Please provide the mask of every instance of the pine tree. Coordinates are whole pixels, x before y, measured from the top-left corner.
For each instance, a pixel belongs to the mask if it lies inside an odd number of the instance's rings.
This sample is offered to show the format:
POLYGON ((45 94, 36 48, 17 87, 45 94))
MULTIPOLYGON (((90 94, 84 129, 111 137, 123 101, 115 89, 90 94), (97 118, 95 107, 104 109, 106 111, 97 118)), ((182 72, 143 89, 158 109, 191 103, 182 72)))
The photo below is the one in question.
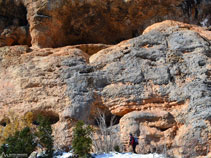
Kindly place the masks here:
POLYGON ((46 117, 42 116, 39 116, 38 119, 39 126, 38 127, 38 131, 37 135, 39 139, 39 143, 40 143, 42 147, 46 148, 46 158, 52 158, 53 156, 53 141, 52 130, 51 125, 49 121, 46 117))
POLYGON ((28 154, 28 155, 35 150, 36 145, 37 145, 34 141, 34 136, 29 127, 25 127, 20 131, 15 132, 14 136, 12 136, 8 137, 5 141, 5 144, 2 145, 0 149, 0 153, 11 154, 28 154))
POLYGON ((72 146, 75 154, 79 156, 81 158, 85 158, 90 156, 90 154, 89 154, 91 150, 92 144, 92 139, 90 137, 91 131, 92 133, 92 128, 89 126, 85 126, 83 122, 82 121, 78 121, 73 131, 73 137, 72 146))

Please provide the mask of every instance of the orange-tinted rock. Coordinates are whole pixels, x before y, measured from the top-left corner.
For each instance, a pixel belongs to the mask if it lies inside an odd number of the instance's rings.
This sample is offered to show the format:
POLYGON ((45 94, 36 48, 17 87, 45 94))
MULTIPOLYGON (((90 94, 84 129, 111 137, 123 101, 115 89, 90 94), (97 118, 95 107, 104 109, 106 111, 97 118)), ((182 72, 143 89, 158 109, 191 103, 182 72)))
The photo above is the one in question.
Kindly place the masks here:
POLYGON ((28 28, 23 26, 21 27, 12 26, 10 27, 9 27, 3 30, 3 31, 0 35, 0 47, 4 46, 21 45, 26 45, 30 46, 31 44, 31 39, 30 35, 28 31, 28 28))
MULTIPOLYGON (((150 25, 165 20, 174 20, 206 26, 209 26, 211 22, 210 7, 210 2, 199 0, 196 1, 192 0, 166 0, 164 1, 158 0, 103 0, 99 1, 93 0, 86 1, 66 0, 55 1, 43 0, 5 0, 0 2, 0 11, 1 15, 0 20, 0 33, 5 29, 12 26, 25 26, 27 27, 25 39, 28 39, 29 32, 32 38, 31 43, 23 43, 14 39, 16 41, 9 41, 3 44, 6 45, 26 44, 41 47, 59 47, 73 44, 96 43, 115 44, 121 41, 140 35, 145 28, 150 25)), ((23 36, 18 34, 16 38, 18 39, 23 36)), ((0 37, 5 41, 4 36, 0 37)))
POLYGON ((173 27, 176 29, 172 31, 174 31, 184 29, 192 30, 198 33, 203 37, 209 40, 211 40, 211 31, 208 31, 206 28, 200 27, 196 25, 191 25, 186 23, 178 22, 179 21, 166 20, 166 21, 154 24, 148 27, 144 30, 143 34, 145 34, 151 31, 152 30, 156 30, 161 32, 165 32, 168 27, 169 30, 172 26, 173 27), (179 28, 175 28, 176 25, 179 28))
POLYGON ((104 0, 98 1, 94 0, 88 1, 74 1, 70 0, 50 1, 40 1, 31 2, 25 1, 25 6, 27 6, 28 14, 28 18, 30 25, 30 31, 32 38, 32 46, 49 47, 56 47, 73 44, 96 43, 115 44, 123 40, 131 38, 140 35, 145 28, 150 25, 167 19, 181 21, 191 23, 200 24, 200 22, 204 21, 203 25, 210 26, 211 17, 209 12, 210 2, 200 1, 197 2, 188 0, 167 0, 163 1, 157 0, 133 0, 129 1, 121 0, 104 0))
MULTIPOLYGON (((0 112, 6 115, 10 111, 14 111, 21 115, 31 110, 36 115, 39 113, 50 117, 53 122, 54 135, 56 140, 55 145, 59 147, 66 147, 71 144, 71 130, 76 120, 83 120, 87 123, 91 124, 95 124, 94 118, 96 117, 97 108, 103 109, 110 114, 121 116, 120 127, 121 143, 125 145, 128 140, 128 133, 131 132, 139 137, 140 145, 138 146, 139 152, 146 153, 155 151, 160 152, 167 148, 167 154, 177 157, 191 157, 193 153, 197 156, 205 156, 210 145, 210 133, 211 128, 210 121, 210 75, 211 61, 210 56, 211 44, 205 35, 210 32, 202 29, 189 29, 189 27, 177 27, 184 24, 173 22, 170 26, 168 21, 158 25, 162 25, 161 30, 156 27, 148 32, 138 37, 125 41, 113 46, 103 45, 80 45, 57 48, 41 48, 24 46, 0 47, 0 112), (187 149, 190 145, 195 145, 192 151, 187 149)), ((0 123, 4 124, 6 119, 1 114, 0 123)))
POLYGON ((97 108, 95 106, 107 108, 113 115, 124 116, 120 121, 121 130, 122 143, 127 145, 128 133, 132 132, 142 139, 140 145, 144 145, 138 147, 140 152, 147 153, 151 151, 163 152, 166 147, 168 155, 190 157, 193 151, 187 149, 186 144, 195 144, 194 153, 196 156, 205 155, 208 148, 211 127, 209 122, 210 118, 210 111, 209 104, 211 100, 209 93, 210 93, 210 66, 211 62, 210 55, 210 41, 203 34, 210 34, 208 30, 204 30, 202 35, 200 29, 192 30, 187 27, 178 27, 179 23, 175 22, 175 25, 169 26, 168 22, 163 22, 162 31, 156 28, 138 37, 122 42, 118 44, 102 50, 93 55, 89 59, 89 64, 85 61, 78 60, 77 65, 74 59, 68 61, 74 65, 69 68, 74 71, 66 71, 65 76, 69 91, 68 96, 74 101, 66 111, 65 116, 76 119, 80 119, 92 122, 93 115, 92 110, 97 108), (134 115, 133 111, 138 111, 141 116, 131 116, 127 123, 124 118, 131 114, 134 115), (151 118, 151 114, 155 120, 142 117, 144 113, 149 113, 151 118), (142 127, 148 134, 140 133, 142 127), (172 117, 162 118, 168 114, 172 117), (181 132, 180 127, 187 130, 181 132), (196 139, 199 139, 203 141, 194 142, 196 139), (91 115, 86 115, 88 110, 91 115), (173 120, 174 123, 169 123, 173 120))
POLYGON ((61 76, 61 72, 63 68, 62 61, 68 58, 79 57, 87 59, 88 55, 84 53, 80 50, 75 48, 67 47, 55 49, 36 49, 32 50, 25 46, 15 46, 11 47, 4 47, 0 48, 0 107, 1 107, 0 112, 4 114, 0 116, 2 121, 5 114, 5 116, 10 112, 15 112, 16 115, 23 115, 26 113, 31 111, 35 115, 39 114, 43 114, 48 116, 54 120, 59 122, 53 125, 54 133, 56 141, 56 146, 63 146, 63 142, 65 144, 71 143, 69 138, 71 133, 67 131, 71 128, 71 124, 66 124, 70 121, 64 119, 61 115, 64 110, 64 108, 70 105, 70 101, 67 95, 65 95, 67 88, 66 84, 61 76))

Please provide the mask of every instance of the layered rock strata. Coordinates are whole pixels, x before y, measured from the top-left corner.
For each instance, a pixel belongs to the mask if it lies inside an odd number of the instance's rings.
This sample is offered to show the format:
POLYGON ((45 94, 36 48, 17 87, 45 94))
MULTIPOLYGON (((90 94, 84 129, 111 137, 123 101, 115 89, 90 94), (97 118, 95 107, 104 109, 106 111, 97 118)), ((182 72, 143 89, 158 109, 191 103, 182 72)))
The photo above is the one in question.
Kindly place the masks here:
MULTIPOLYGON (((210 31, 199 27, 182 23, 171 21, 165 21, 165 22, 154 25, 145 30, 143 35, 137 37, 112 46, 104 45, 86 45, 70 46, 59 48, 45 48, 41 49, 33 47, 24 46, 0 47, 0 112, 6 115, 10 111, 14 111, 21 115, 27 112, 31 111, 35 114, 40 113, 58 121, 53 124, 55 138, 56 140, 55 145, 59 147, 71 145, 71 130, 72 126, 76 120, 83 120, 87 123, 95 125, 96 109, 103 110, 120 118, 119 129, 122 144, 127 144, 129 131, 139 137, 140 144, 137 150, 142 153, 147 153, 156 151, 162 153, 165 149, 168 155, 179 157, 191 157, 204 156, 209 153, 211 144, 211 75, 211 46, 210 31)), ((1 115, 1 123, 5 115, 1 115)))

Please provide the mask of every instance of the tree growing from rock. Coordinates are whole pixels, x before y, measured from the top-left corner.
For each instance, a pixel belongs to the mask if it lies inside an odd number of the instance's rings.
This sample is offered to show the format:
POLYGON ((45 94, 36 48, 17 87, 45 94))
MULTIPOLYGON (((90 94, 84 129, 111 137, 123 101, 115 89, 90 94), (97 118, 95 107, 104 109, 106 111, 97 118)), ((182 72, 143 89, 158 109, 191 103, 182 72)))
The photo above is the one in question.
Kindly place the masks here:
POLYGON ((38 119, 38 123, 39 123, 37 135, 39 139, 39 141, 38 141, 41 146, 46 149, 45 157, 48 158, 52 158, 53 156, 53 141, 52 130, 51 125, 48 119, 49 118, 47 118, 43 116, 39 116, 38 119))

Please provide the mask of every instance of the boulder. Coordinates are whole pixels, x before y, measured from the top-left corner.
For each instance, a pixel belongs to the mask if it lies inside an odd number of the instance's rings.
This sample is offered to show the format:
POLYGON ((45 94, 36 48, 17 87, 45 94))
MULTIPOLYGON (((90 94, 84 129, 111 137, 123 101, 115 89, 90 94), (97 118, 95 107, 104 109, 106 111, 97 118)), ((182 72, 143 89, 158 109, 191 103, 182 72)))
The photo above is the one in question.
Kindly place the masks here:
POLYGON ((31 44, 31 37, 28 31, 29 31, 27 26, 22 26, 18 27, 14 26, 9 26, 11 27, 8 27, 1 32, 0 37, 0 47, 4 46, 21 45, 26 45, 30 46, 31 44))

